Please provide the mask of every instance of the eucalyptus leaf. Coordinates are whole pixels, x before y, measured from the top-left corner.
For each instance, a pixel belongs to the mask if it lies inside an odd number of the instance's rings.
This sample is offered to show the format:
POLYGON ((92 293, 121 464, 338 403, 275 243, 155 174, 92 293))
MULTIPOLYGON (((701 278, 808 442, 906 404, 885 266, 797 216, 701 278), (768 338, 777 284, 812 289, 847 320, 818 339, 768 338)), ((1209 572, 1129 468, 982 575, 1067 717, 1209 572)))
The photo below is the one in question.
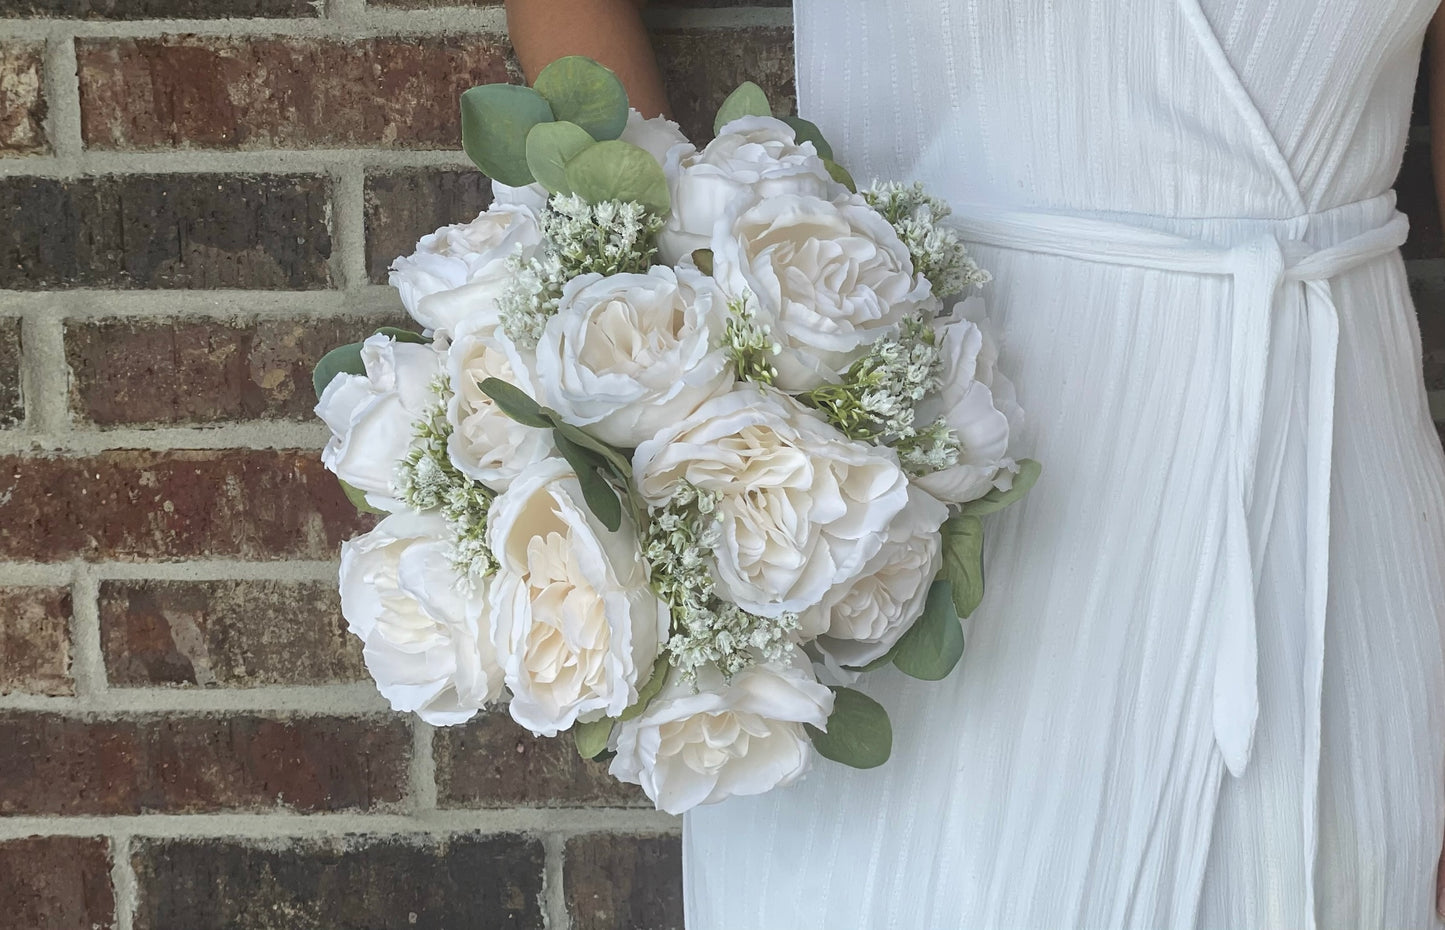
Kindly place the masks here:
POLYGON ((313 386, 318 400, 332 380, 339 374, 365 375, 365 367, 361 357, 362 343, 358 342, 338 347, 324 354, 313 369, 313 386))
POLYGON ((535 428, 548 429, 553 427, 553 421, 545 416, 542 408, 522 390, 506 381, 496 378, 486 378, 478 385, 481 391, 486 394, 503 413, 520 424, 535 428))
POLYGON ((558 450, 570 465, 576 475, 587 506, 609 532, 615 532, 620 528, 622 520, 621 503, 615 490, 598 472, 598 463, 593 453, 575 444, 554 430, 553 438, 558 450))
POLYGON ((923 614, 899 641, 893 660, 896 667, 905 674, 918 679, 933 681, 945 678, 957 665, 964 651, 964 639, 960 621, 954 607, 951 586, 947 580, 934 581, 929 591, 923 614))
POLYGON ((948 581, 952 590, 952 599, 959 617, 969 617, 977 607, 984 595, 983 556, 984 530, 982 519, 973 515, 961 515, 950 518, 941 528, 942 539, 943 565, 940 576, 948 581))
POLYGON ((860 769, 874 768, 885 763, 891 754, 892 738, 891 724, 886 710, 877 701, 858 691, 846 688, 833 688, 835 699, 834 709, 828 719, 826 733, 810 725, 805 725, 815 748, 825 758, 860 769))
POLYGON ((614 719, 604 717, 596 721, 588 723, 578 722, 573 726, 572 730, 579 755, 585 759, 596 759, 605 752, 614 724, 614 719))
POLYGON ((488 176, 509 186, 518 187, 530 184, 534 179, 526 160, 526 138, 536 124, 554 121, 554 117, 547 101, 532 88, 509 84, 488 84, 469 89, 461 95, 461 129, 463 148, 468 157, 488 176))
POLYGON ((830 176, 837 182, 841 184, 851 192, 857 193, 857 185, 850 173, 839 164, 828 158, 824 158, 824 165, 830 176))
POLYGON ((620 720, 627 721, 633 719, 645 712, 649 704, 661 691, 666 684, 671 671, 671 665, 665 652, 655 662, 649 679, 639 690, 638 699, 621 714, 620 720))
POLYGON ((716 115, 714 125, 714 134, 720 133, 727 124, 739 118, 750 116, 772 117, 772 110, 765 93, 760 86, 748 80, 734 90, 723 102, 716 115))
POLYGON ((784 122, 794 129, 796 141, 800 143, 805 142, 811 142, 821 158, 830 161, 834 158, 832 147, 825 139, 820 129, 815 123, 797 116, 787 116, 782 118, 784 122))
POLYGON ((554 422, 556 432, 577 445, 594 453, 624 481, 630 481, 632 474, 630 459, 624 453, 572 424, 565 423, 558 414, 547 408, 542 408, 542 415, 551 418, 554 422))
POLYGON ((572 192, 566 181, 566 163, 584 149, 597 143, 583 128, 572 122, 557 121, 534 125, 526 137, 526 157, 529 168, 536 180, 552 193, 568 194, 572 192))
POLYGON ((714 258, 713 250, 704 248, 695 250, 690 254, 698 270, 704 274, 710 276, 713 274, 714 258))
POLYGON ((662 215, 670 211, 671 203, 667 180, 660 165, 645 149, 620 140, 600 142, 583 150, 568 162, 565 172, 566 182, 573 192, 591 204, 609 201, 638 202, 662 215))
POLYGON ((343 480, 338 479, 343 491, 350 502, 361 513, 377 515, 383 515, 388 512, 372 506, 366 499, 365 492, 351 485, 343 480))
POLYGON ((379 327, 376 333, 387 336, 397 342, 417 344, 430 344, 432 340, 420 333, 410 330, 387 326, 379 327))
POLYGON ((1042 467, 1038 461, 1028 459, 1018 461, 1019 472, 1014 476, 1012 486, 1008 491, 992 490, 982 498, 965 504, 959 509, 962 514, 981 516, 988 515, 999 511, 1023 498, 1034 486, 1041 475, 1042 467))
POLYGON ((627 93, 616 74, 596 61, 584 56, 567 56, 553 61, 538 74, 533 87, 547 102, 555 119, 569 121, 579 126, 597 141, 617 139, 626 127, 629 109, 627 93))

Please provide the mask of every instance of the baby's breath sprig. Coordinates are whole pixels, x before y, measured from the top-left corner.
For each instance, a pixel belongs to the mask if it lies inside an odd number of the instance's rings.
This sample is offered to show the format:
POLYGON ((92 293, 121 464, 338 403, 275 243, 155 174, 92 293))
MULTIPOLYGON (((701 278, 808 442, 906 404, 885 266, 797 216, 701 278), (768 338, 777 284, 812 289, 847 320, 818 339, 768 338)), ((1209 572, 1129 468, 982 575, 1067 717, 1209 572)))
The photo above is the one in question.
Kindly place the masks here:
POLYGON ((956 432, 941 415, 927 426, 897 440, 894 445, 903 469, 913 478, 950 468, 958 464, 962 451, 961 442, 956 432))
POLYGON ((786 613, 775 619, 752 614, 716 595, 710 561, 721 534, 716 514, 718 496, 683 483, 663 507, 652 508, 644 553, 650 565, 653 589, 668 606, 673 621, 667 647, 670 662, 689 681, 695 681, 698 669, 713 663, 727 679, 760 661, 781 661, 799 624, 797 614, 786 613))
POLYGON ((954 230, 941 223, 952 211, 945 202, 926 193, 921 183, 907 185, 897 182, 876 182, 858 193, 893 226, 909 251, 916 271, 929 281, 936 296, 945 297, 956 295, 969 286, 986 284, 992 276, 979 267, 969 254, 954 230))
POLYGON ((769 325, 757 322, 757 312, 752 300, 746 294, 741 298, 729 301, 723 337, 725 351, 733 360, 739 379, 772 385, 777 376, 777 371, 770 359, 781 352, 782 347, 772 338, 769 325))
POLYGON ((915 407, 925 396, 939 387, 943 363, 932 327, 919 316, 905 321, 897 335, 886 337, 874 343, 869 352, 854 362, 837 383, 824 384, 801 395, 799 399, 818 410, 843 433, 852 439, 896 445, 915 438, 915 407))

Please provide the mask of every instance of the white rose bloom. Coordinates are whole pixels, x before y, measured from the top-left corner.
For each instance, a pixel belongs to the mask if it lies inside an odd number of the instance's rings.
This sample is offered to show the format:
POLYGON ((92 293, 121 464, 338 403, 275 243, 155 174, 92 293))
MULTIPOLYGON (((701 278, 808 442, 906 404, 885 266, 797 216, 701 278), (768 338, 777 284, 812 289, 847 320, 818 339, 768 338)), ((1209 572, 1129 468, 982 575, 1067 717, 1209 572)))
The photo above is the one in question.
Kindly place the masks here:
POLYGON ((342 544, 340 580, 342 610, 352 632, 364 641, 363 658, 381 693, 395 710, 414 713, 435 726, 462 723, 502 693, 502 677, 487 628, 488 606, 483 588, 466 585, 448 558, 445 523, 439 516, 402 512, 387 517, 370 532, 342 544))
POLYGON ((855 579, 830 589, 819 604, 800 615, 800 630, 805 637, 816 636, 815 647, 841 666, 861 667, 885 655, 922 614, 927 594, 943 562, 939 529, 948 516, 947 507, 929 494, 911 487, 908 506, 888 527, 887 540, 855 579))
POLYGON ((557 313, 549 320, 536 351, 538 376, 548 387, 547 400, 568 422, 582 426, 607 443, 630 449, 686 417, 708 399, 730 390, 735 380, 731 364, 719 346, 726 321, 726 302, 711 279, 694 268, 655 266, 645 274, 585 275, 567 283, 557 313))
POLYGON ((492 202, 494 206, 523 206, 538 214, 545 208, 551 195, 539 182, 520 187, 511 187, 493 179, 492 184, 493 197, 492 202))
POLYGON ((394 481, 397 466, 406 455, 413 440, 415 423, 427 415, 437 400, 431 386, 441 371, 443 356, 430 344, 397 342, 380 333, 365 339, 361 353, 366 375, 338 374, 324 389, 315 411, 333 433, 322 452, 322 463, 344 481, 364 492, 370 504, 387 511, 400 508, 394 481))
POLYGON ((914 272, 910 253, 891 225, 858 197, 832 201, 810 196, 786 195, 763 200, 718 226, 712 242, 714 274, 723 290, 734 298, 749 294, 755 299, 760 319, 771 325, 771 334, 783 349, 772 361, 778 372, 777 386, 790 392, 805 391, 834 380, 878 339, 895 331, 899 324, 932 295, 927 280, 914 272))
POLYGON ((391 266, 389 281, 398 291, 408 312, 428 330, 450 332, 470 315, 490 310, 513 278, 506 261, 519 250, 534 249, 542 240, 536 211, 525 205, 495 204, 469 223, 446 226, 420 239, 415 254, 397 259, 391 266))
POLYGON ((1022 425, 1023 412, 1018 405, 1013 384, 997 370, 998 347, 985 331, 966 317, 977 310, 978 298, 973 298, 950 319, 940 320, 937 328, 944 367, 941 389, 925 398, 917 407, 917 422, 927 424, 942 415, 957 434, 962 446, 958 465, 913 479, 917 485, 941 500, 951 503, 964 503, 982 497, 992 489, 1009 490, 1018 465, 1007 455, 1011 433, 1022 425))
POLYGON ((448 458, 457 469, 495 491, 504 491, 517 476, 532 465, 556 451, 549 431, 522 425, 504 414, 480 388, 481 381, 494 377, 517 386, 536 400, 539 396, 530 368, 528 354, 519 350, 500 330, 496 309, 472 317, 462 324, 450 346, 447 365, 452 392, 446 415, 453 429, 448 441, 448 458))
POLYGON ((634 457, 635 481, 649 503, 662 505, 682 481, 717 494, 722 536, 715 551, 717 577, 728 598, 748 612, 768 617, 802 611, 818 603, 831 588, 856 576, 883 544, 888 526, 908 502, 908 482, 892 449, 847 439, 819 416, 780 392, 740 384, 733 392, 710 400, 685 420, 639 446, 634 457))
POLYGON ((669 617, 667 607, 651 592, 635 530, 626 523, 614 534, 600 525, 585 504, 577 480, 564 460, 548 459, 519 478, 491 504, 487 541, 500 566, 490 589, 493 639, 512 695, 511 717, 538 735, 552 736, 572 726, 580 717, 617 716, 636 700, 639 677, 649 675, 666 633, 669 617))
POLYGON ((619 138, 648 152, 661 165, 667 164, 669 154, 674 146, 683 145, 687 149, 678 154, 678 159, 695 152, 695 148, 676 123, 663 117, 643 118, 636 109, 630 109, 627 124, 619 138))
POLYGON ((676 264, 696 249, 710 248, 715 225, 730 212, 763 200, 784 195, 807 195, 830 199, 847 191, 831 178, 824 163, 811 142, 797 143, 794 130, 781 120, 768 117, 746 117, 731 123, 700 153, 679 147, 670 149, 664 168, 670 182, 673 212, 659 238, 660 253, 667 263, 676 264))
POLYGON ((620 723, 615 737, 617 754, 610 764, 610 774, 624 782, 640 785, 658 809, 674 815, 731 797, 753 795, 795 783, 811 766, 813 751, 804 723, 824 730, 835 700, 832 691, 817 682, 800 650, 791 665, 756 665, 736 674, 729 683, 711 666, 700 672, 696 691, 677 674, 639 717, 620 723))

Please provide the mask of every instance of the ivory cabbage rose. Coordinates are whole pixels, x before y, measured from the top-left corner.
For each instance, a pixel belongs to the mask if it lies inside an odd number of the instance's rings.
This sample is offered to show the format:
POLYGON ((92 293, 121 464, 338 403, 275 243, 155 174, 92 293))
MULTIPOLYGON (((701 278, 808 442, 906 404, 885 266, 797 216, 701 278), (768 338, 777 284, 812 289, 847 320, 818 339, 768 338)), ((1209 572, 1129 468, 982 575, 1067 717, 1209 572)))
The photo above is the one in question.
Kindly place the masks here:
POLYGON ((444 521, 436 515, 406 512, 390 515, 369 532, 342 544, 340 575, 341 608, 351 631, 363 641, 363 658, 380 691, 396 711, 413 712, 432 725, 459 725, 502 694, 502 677, 486 627, 489 612, 484 589, 467 585, 453 566, 446 549, 444 521))
POLYGON ((446 226, 420 239, 415 254, 397 259, 390 268, 389 283, 397 289, 408 312, 425 327, 434 331, 450 333, 469 315, 493 308, 513 276, 508 268, 508 259, 517 252, 533 250, 542 240, 536 210, 522 204, 495 204, 469 223, 446 226))
POLYGON ((982 497, 992 489, 1009 490, 1018 466, 1007 454, 1012 433, 1022 425, 1023 413, 1017 402, 1014 386, 997 368, 998 346, 969 316, 981 313, 982 301, 974 297, 956 309, 953 317, 940 320, 936 328, 944 366, 941 389, 924 399, 917 407, 917 422, 928 423, 942 415, 960 438, 961 452, 957 465, 913 479, 917 485, 947 503, 963 503, 982 497))
POLYGON ((660 253, 666 262, 674 265, 694 250, 710 247, 716 225, 729 213, 763 200, 785 195, 807 195, 830 199, 847 191, 832 179, 811 141, 798 143, 794 131, 783 121, 769 117, 745 117, 727 124, 716 138, 700 152, 671 148, 664 166, 671 188, 673 210, 659 238, 660 253))
POLYGON ((675 146, 682 145, 687 148, 679 154, 678 159, 697 151, 676 123, 663 117, 644 118, 636 109, 630 109, 627 124, 619 138, 648 152, 661 165, 666 165, 671 151, 675 146))
POLYGON ((486 539, 500 567, 490 589, 493 640, 511 693, 510 713, 518 723, 539 735, 553 736, 584 717, 617 716, 636 700, 639 677, 649 675, 666 634, 669 616, 666 606, 651 592, 635 531, 626 522, 618 532, 607 532, 587 508, 577 479, 563 459, 548 459, 518 478, 492 502, 486 539))
POLYGON ((805 657, 795 648, 792 664, 751 666, 727 681, 712 667, 700 674, 696 689, 676 675, 640 716, 620 724, 615 736, 617 754, 610 764, 610 774, 622 781, 639 785, 660 810, 673 814, 736 796, 754 795, 795 783, 810 767, 814 753, 804 725, 825 729, 835 701, 831 690, 816 681, 805 657))
POLYGON ((746 384, 707 402, 686 419, 639 446, 634 457, 634 475, 640 492, 650 504, 662 505, 684 481, 717 495, 721 537, 714 552, 719 583, 728 598, 747 611, 767 618, 817 605, 829 589, 854 577, 883 544, 887 528, 908 501, 907 479, 892 449, 847 439, 823 419, 783 393, 746 384))
POLYGON ((719 346, 726 321, 726 303, 710 279, 695 269, 655 266, 645 274, 583 275, 566 284, 558 311, 549 321, 536 351, 539 379, 548 386, 547 401, 567 420, 617 447, 632 448, 689 415, 706 400, 729 390, 735 381, 732 366, 719 346))
POLYGON ((361 352, 365 375, 337 374, 325 388, 314 411, 329 427, 332 435, 322 452, 323 464, 345 482, 364 492, 370 505, 390 512, 400 508, 394 481, 396 466, 406 455, 414 437, 414 423, 428 412, 435 401, 432 384, 441 371, 443 356, 430 344, 398 342, 381 333, 365 339, 361 352))
POLYGON ((732 299, 750 295, 782 350, 772 361, 778 372, 777 385, 787 391, 805 391, 833 381, 878 339, 891 333, 932 295, 928 281, 914 271, 910 253, 891 225, 858 197, 833 202, 813 195, 787 195, 767 198, 717 225, 712 240, 714 276, 732 299))
POLYGON ((916 487, 910 488, 908 505, 888 527, 887 541, 854 579, 830 589, 819 604, 800 615, 800 629, 805 637, 816 636, 815 647, 841 667, 861 667, 885 655, 922 614, 928 591, 943 562, 939 529, 948 516, 947 506, 916 487))
POLYGON ((547 204, 550 195, 539 182, 519 187, 514 187, 492 180, 493 201, 493 206, 521 206, 526 207, 539 215, 547 204))

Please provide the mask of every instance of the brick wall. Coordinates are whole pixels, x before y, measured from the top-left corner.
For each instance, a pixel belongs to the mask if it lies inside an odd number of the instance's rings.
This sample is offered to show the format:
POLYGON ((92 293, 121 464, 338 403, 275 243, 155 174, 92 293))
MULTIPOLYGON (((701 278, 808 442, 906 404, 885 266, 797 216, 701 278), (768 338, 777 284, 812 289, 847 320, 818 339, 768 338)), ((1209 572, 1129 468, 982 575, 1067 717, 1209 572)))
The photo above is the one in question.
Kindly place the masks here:
MULTIPOLYGON (((322 350, 400 318, 399 302, 383 285, 386 264, 434 226, 471 217, 486 201, 486 185, 457 150, 456 95, 462 88, 515 75, 497 5, 448 8, 423 0, 0 0, 0 930, 356 927, 679 928, 677 825, 576 757, 567 741, 535 741, 499 715, 441 732, 388 712, 368 681, 335 603, 334 559, 339 541, 364 527, 316 460, 324 434, 311 417, 310 365, 322 350)), ((744 76, 761 76, 778 102, 791 94, 789 11, 774 1, 681 0, 651 13, 673 99, 690 131, 702 132, 722 95, 744 76)), ((1400 186, 1417 228, 1408 251, 1426 342, 1426 376, 1445 420, 1445 240, 1431 194, 1426 133, 1419 129, 1400 186)))

